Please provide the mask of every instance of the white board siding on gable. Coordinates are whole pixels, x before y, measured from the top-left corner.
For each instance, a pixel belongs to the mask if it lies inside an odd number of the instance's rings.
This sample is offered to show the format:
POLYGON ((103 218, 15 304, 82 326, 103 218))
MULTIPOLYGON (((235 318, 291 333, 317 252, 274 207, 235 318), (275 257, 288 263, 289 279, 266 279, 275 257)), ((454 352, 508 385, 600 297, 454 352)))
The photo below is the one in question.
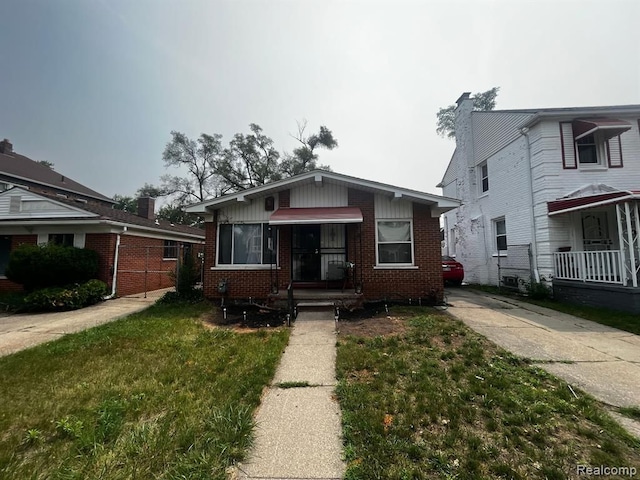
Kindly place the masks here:
POLYGON ((34 194, 23 190, 12 190, 3 195, 0 195, 0 218, 7 219, 23 219, 46 218, 86 218, 95 217, 96 215, 86 211, 80 211, 74 208, 34 194))
POLYGON ((519 125, 532 115, 532 113, 494 112, 474 112, 472 115, 474 138, 473 146, 474 150, 474 164, 480 163, 496 153, 522 135, 517 127, 519 125))
POLYGON ((313 183, 304 185, 291 189, 290 194, 290 208, 296 208, 329 207, 337 207, 348 206, 348 191, 347 187, 330 183, 325 181, 320 188, 313 183))
POLYGON ((375 212, 375 217, 382 219, 409 219, 413 218, 413 209, 412 202, 404 200, 393 201, 390 197, 378 194, 376 194, 374 198, 375 212))
POLYGON ((272 211, 265 209, 265 197, 252 199, 250 203, 246 203, 238 202, 237 204, 221 208, 218 215, 218 223, 240 223, 263 222, 267 222, 273 212, 278 209, 278 196, 277 193, 273 195, 274 199, 274 210, 272 211))

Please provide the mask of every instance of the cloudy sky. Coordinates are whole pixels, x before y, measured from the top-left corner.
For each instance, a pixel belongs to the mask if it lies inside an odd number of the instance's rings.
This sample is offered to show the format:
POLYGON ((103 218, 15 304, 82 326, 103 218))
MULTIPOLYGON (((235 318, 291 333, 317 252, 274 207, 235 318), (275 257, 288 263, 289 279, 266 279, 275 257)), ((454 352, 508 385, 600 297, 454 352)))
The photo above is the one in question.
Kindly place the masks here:
POLYGON ((357 1, 69 0, 3 0, 0 9, 0 138, 10 138, 16 152, 55 164, 56 170, 107 195, 132 194, 145 183, 156 183, 166 170, 160 157, 173 129, 195 138, 203 133, 221 133, 227 143, 235 132, 248 132, 249 123, 259 123, 281 151, 295 148, 296 121, 307 119, 310 131, 326 124, 338 139, 339 149, 321 153, 320 160, 337 172, 434 193, 454 149, 454 143, 435 134, 437 108, 451 104, 465 91, 477 92, 500 86, 497 109, 602 105, 640 103, 640 0, 577 1, 563 0, 429 1, 357 1))

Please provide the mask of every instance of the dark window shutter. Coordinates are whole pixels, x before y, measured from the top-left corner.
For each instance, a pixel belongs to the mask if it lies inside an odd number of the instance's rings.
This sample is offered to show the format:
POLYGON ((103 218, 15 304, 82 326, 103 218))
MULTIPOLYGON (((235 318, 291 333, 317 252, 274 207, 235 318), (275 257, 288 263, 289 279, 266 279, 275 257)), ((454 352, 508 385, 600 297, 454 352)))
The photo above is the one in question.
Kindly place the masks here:
POLYGON ((573 134, 572 122, 560 122, 560 136, 562 153, 563 169, 577 169, 577 159, 573 134))
POLYGON ((622 155, 621 140, 619 135, 608 140, 606 145, 607 149, 608 164, 609 168, 619 168, 623 167, 623 160, 622 155))

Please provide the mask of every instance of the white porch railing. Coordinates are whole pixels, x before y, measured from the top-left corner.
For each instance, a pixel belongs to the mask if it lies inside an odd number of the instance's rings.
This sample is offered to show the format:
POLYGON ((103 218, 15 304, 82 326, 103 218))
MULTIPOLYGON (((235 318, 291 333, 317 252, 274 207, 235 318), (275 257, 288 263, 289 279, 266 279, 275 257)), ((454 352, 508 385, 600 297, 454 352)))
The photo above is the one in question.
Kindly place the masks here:
POLYGON ((604 250, 598 251, 556 252, 554 254, 555 278, 560 279, 596 282, 620 284, 624 284, 624 278, 621 254, 620 250, 604 250))

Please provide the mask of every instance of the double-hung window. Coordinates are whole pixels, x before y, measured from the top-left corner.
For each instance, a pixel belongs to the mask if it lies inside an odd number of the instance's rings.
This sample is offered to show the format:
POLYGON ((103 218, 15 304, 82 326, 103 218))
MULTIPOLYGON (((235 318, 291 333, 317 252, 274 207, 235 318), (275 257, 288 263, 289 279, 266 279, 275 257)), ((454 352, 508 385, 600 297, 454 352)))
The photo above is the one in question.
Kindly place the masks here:
POLYGON ((489 181, 488 166, 486 162, 480 165, 480 174, 481 192, 484 193, 488 192, 489 188, 489 181))
POLYGON ((163 259, 178 259, 178 245, 177 241, 169 240, 164 240, 163 251, 163 259))
POLYGON ((245 224, 220 224, 218 229, 219 233, 218 237, 218 265, 258 265, 275 263, 276 255, 276 239, 275 232, 271 232, 271 227, 265 223, 245 224))
POLYGON ((377 222, 377 244, 378 264, 383 265, 413 265, 413 246, 412 223, 410 220, 382 220, 377 222))
POLYGON ((496 249, 499 254, 503 252, 506 253, 507 249, 507 244, 506 223, 504 218, 494 221, 495 234, 496 244, 496 249))

